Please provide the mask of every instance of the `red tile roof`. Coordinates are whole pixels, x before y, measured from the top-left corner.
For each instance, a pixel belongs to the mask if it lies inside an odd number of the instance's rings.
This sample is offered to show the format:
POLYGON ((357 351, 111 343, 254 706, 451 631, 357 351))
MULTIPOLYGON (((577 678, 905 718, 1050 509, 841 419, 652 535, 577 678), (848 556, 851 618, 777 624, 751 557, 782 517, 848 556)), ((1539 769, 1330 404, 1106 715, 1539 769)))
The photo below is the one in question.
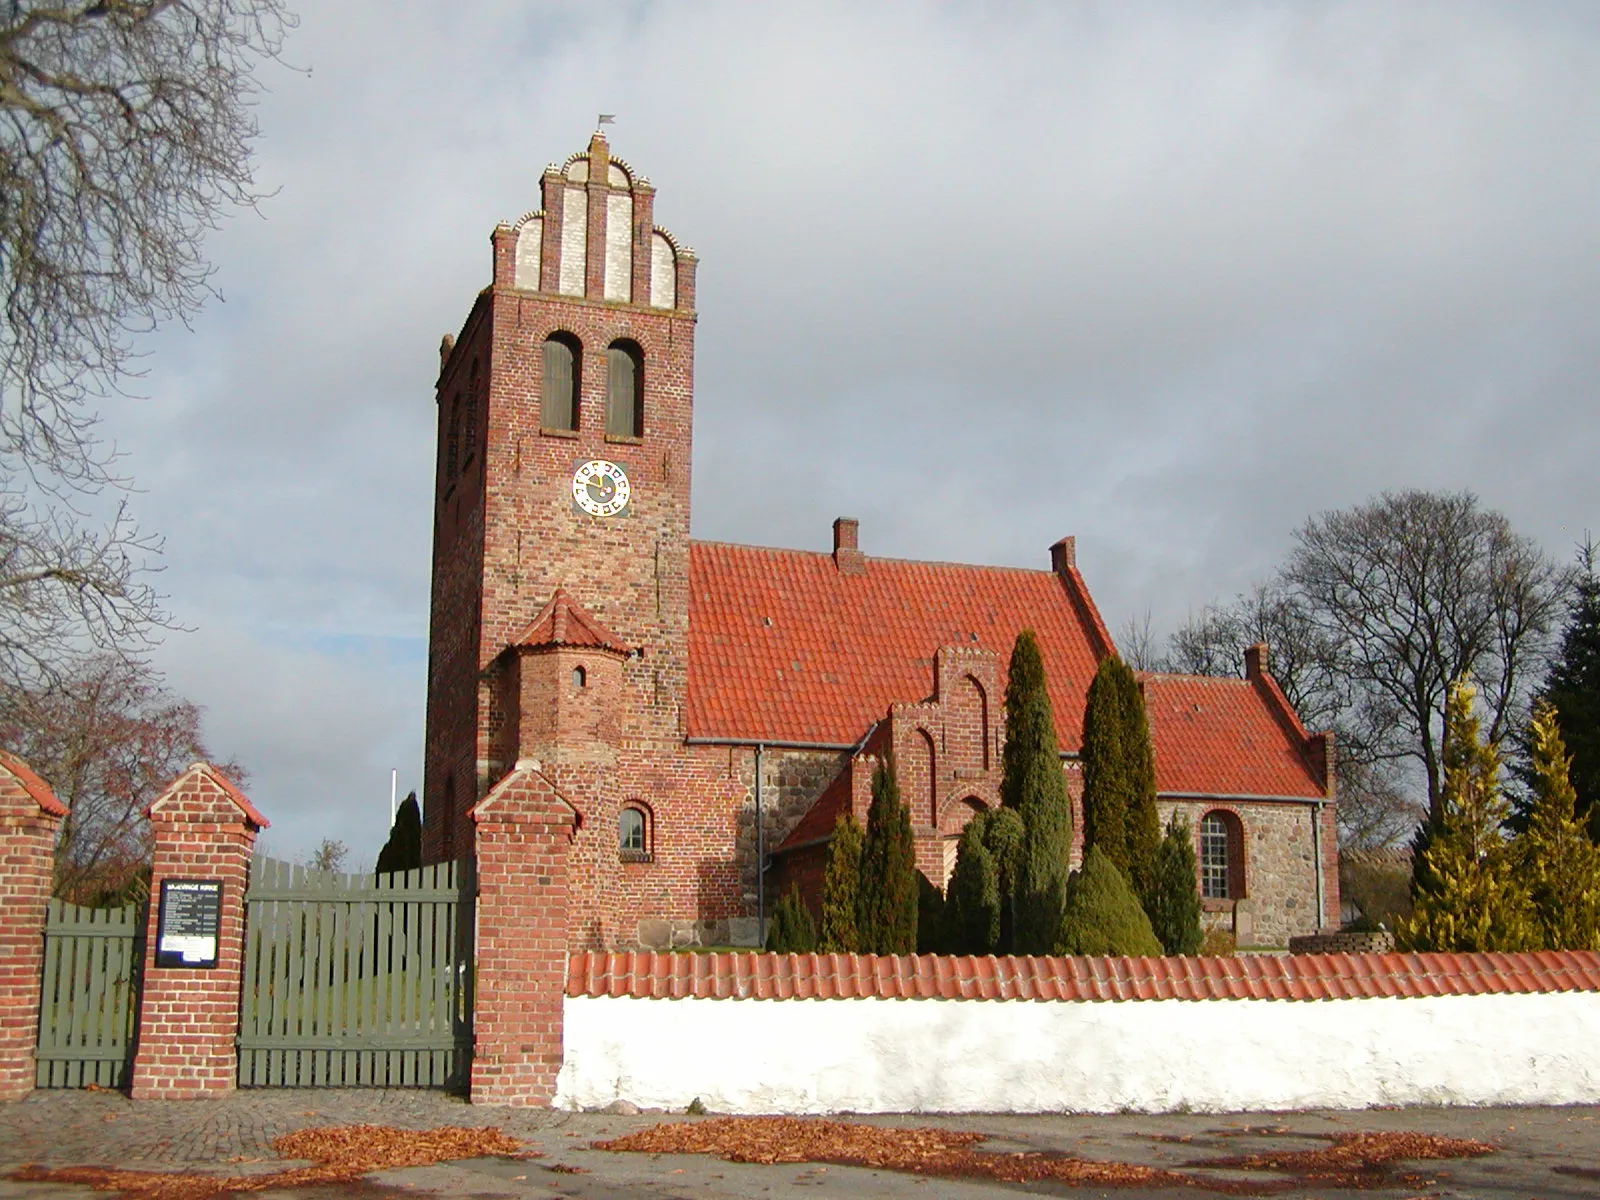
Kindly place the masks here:
MULTIPOLYGON (((894 702, 922 700, 932 691, 934 654, 941 645, 977 646, 999 654, 1002 674, 1019 631, 1032 627, 1040 639, 1061 748, 1078 751, 1086 693, 1107 636, 1085 588, 1081 607, 1056 572, 867 558, 862 574, 842 573, 828 554, 695 541, 691 548, 687 731, 689 736, 854 745, 894 702)), ((1145 677, 1160 789, 1165 792, 1318 797, 1325 793, 1303 750, 1304 733, 1297 720, 1280 714, 1267 681, 1152 675, 1145 677)), ((1084 588, 1075 570, 1071 586, 1084 588)))
POLYGON ((608 649, 625 655, 631 650, 559 586, 552 598, 544 607, 513 640, 512 645, 533 648, 557 645, 608 649))
POLYGON ((1251 680, 1173 675, 1144 675, 1145 702, 1156 752, 1158 791, 1242 795, 1316 797, 1325 794, 1320 779, 1302 751, 1304 733, 1296 719, 1290 727, 1269 696, 1251 680))
POLYGON ((1509 954, 1378 954, 1155 958, 895 956, 737 953, 703 954, 578 952, 569 957, 566 994, 570 997, 745 999, 843 999, 858 998, 1074 1001, 1265 999, 1299 1001, 1360 998, 1600 991, 1600 953, 1571 951, 1509 954))
POLYGON ((933 690, 933 654, 943 645, 982 647, 1008 658, 1019 631, 1032 627, 1039 637, 1062 747, 1078 747, 1085 693, 1098 661, 1090 625, 1075 609, 1062 580, 1055 572, 867 558, 861 574, 841 574, 830 554, 697 542, 691 547, 688 712, 688 735, 853 745, 893 702, 922 700, 933 690))
POLYGON ((0 751, 0 768, 11 774, 43 811, 62 818, 68 814, 68 808, 54 793, 38 774, 21 759, 8 752, 0 751))

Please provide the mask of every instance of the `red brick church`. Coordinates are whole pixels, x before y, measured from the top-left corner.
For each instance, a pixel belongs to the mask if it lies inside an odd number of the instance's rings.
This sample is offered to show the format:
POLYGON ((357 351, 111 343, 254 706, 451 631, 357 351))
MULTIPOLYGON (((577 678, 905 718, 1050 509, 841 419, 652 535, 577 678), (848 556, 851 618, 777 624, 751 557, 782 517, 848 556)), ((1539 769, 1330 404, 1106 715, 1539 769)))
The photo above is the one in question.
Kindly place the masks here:
MULTIPOLYGON (((1100 658, 1115 649, 1065 538, 1049 548, 1047 570, 877 559, 862 552, 855 520, 835 520, 831 550, 812 553, 690 539, 696 256, 655 220, 655 189, 595 133, 585 150, 544 171, 541 208, 492 231, 493 277, 441 351, 425 778, 425 851, 430 861, 457 856, 471 846, 471 808, 519 763, 532 765, 579 815, 570 910, 575 948, 754 943, 759 874, 769 902, 792 879, 814 894, 835 816, 847 803, 864 820, 874 764, 892 752, 914 827, 920 869, 937 885, 946 881, 959 831, 974 813, 997 803, 1006 661, 1018 631, 1034 628, 1043 650, 1069 792, 1080 793, 1077 755, 1086 690, 1100 658)), ((1305 731, 1256 648, 1239 679, 1144 675, 1163 819, 1179 810, 1193 823, 1207 922, 1234 930, 1241 945, 1279 946, 1338 920, 1331 737, 1305 731)))

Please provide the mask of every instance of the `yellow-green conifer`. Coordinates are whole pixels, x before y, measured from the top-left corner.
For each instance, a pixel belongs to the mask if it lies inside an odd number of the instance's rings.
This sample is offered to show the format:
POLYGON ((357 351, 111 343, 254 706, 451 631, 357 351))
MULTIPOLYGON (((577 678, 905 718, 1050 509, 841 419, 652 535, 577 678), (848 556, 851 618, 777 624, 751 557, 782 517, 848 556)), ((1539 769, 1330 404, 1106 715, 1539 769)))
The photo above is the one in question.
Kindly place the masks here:
POLYGON ((1482 740, 1473 710, 1474 688, 1463 679, 1452 685, 1448 696, 1443 750, 1444 776, 1440 817, 1419 844, 1413 914, 1396 929, 1399 943, 1404 949, 1453 952, 1510 951, 1536 948, 1538 933, 1528 892, 1519 878, 1501 828, 1510 810, 1500 784, 1498 748, 1482 740))
POLYGON ((1513 843, 1513 858, 1520 877, 1530 894, 1543 949, 1600 949, 1600 849, 1591 842, 1575 813, 1577 795, 1569 776, 1571 761, 1561 737, 1556 708, 1543 702, 1537 708, 1529 732, 1532 794, 1526 831, 1513 843))

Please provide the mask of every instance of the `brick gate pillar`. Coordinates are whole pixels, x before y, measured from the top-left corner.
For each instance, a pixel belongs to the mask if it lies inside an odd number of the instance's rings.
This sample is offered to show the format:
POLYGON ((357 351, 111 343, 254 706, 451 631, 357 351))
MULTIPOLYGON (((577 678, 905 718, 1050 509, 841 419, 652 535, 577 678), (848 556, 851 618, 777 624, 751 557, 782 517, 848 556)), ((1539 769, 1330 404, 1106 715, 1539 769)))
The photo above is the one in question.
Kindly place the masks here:
POLYGON ((217 768, 198 762, 181 775, 146 809, 153 826, 154 858, 132 1086, 133 1098, 199 1099, 234 1090, 237 1071, 237 1036, 243 955, 244 896, 256 835, 269 824, 246 798, 217 768), (221 916, 215 968, 156 966, 161 883, 169 878, 221 881, 221 916))
POLYGON ((569 853, 580 815, 533 764, 523 761, 474 807, 478 891, 476 905, 474 1050, 470 1092, 473 1103, 547 1106, 553 1101, 563 1058, 562 1024, 567 962, 569 853))
POLYGON ((16 757, 0 751, 0 1101, 20 1099, 34 1089, 45 922, 52 885, 56 834, 68 810, 37 775, 16 757))

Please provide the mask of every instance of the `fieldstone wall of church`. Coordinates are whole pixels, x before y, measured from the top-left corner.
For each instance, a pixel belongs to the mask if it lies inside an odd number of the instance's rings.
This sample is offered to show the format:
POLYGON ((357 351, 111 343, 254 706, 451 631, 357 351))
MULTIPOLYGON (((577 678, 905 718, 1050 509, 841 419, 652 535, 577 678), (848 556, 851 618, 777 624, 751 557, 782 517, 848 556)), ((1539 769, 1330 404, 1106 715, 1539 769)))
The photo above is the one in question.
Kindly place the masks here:
POLYGON ((1235 934, 1241 947, 1286 949, 1291 937, 1316 933, 1326 924, 1337 924, 1338 899, 1331 805, 1322 814, 1324 878, 1323 919, 1316 914, 1316 854, 1313 839, 1314 806, 1289 802, 1211 802, 1187 801, 1159 801, 1158 809, 1163 828, 1176 812, 1194 829, 1197 861, 1199 856, 1198 825, 1205 813, 1221 810, 1236 815, 1244 832, 1244 896, 1236 899, 1204 901, 1202 918, 1206 929, 1222 929, 1235 934), (1333 861, 1335 876, 1329 892, 1326 864, 1333 861))

